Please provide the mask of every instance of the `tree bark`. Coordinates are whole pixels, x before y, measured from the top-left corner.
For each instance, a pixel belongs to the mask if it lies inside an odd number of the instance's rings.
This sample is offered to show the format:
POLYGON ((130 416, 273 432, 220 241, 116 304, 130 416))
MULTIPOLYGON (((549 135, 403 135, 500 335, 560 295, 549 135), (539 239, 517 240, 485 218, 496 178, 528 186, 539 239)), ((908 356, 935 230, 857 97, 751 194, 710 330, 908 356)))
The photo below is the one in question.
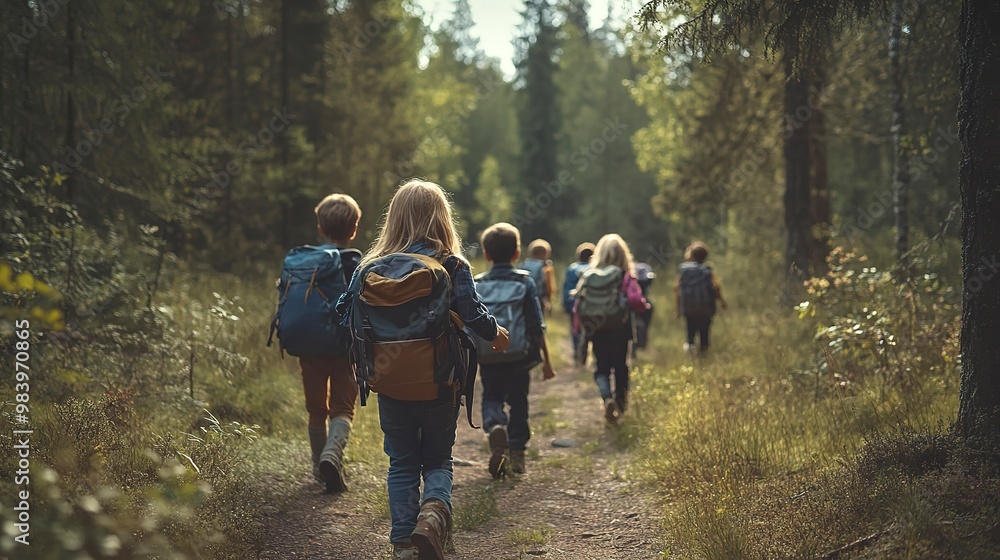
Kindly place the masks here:
POLYGON ((826 258, 829 252, 829 230, 832 222, 827 160, 827 136, 824 113, 822 105, 822 93, 825 88, 825 72, 821 64, 817 62, 810 70, 807 91, 807 105, 812 113, 808 123, 809 135, 810 165, 810 215, 811 221, 809 231, 810 259, 808 272, 815 275, 824 273, 827 269, 826 258))
MULTIPOLYGON (((281 12, 280 35, 281 63, 280 71, 281 75, 280 80, 282 111, 287 110, 290 101, 289 97, 290 77, 290 59, 289 38, 291 10, 290 5, 290 0, 281 0, 280 7, 281 12)), ((288 247, 290 243, 290 237, 291 203, 286 193, 279 204, 280 214, 280 238, 283 247, 288 247)), ((285 187, 291 183, 288 170, 289 158, 289 146, 287 134, 280 134, 278 140, 280 147, 283 181, 285 187)))
POLYGON ((1000 5, 994 0, 965 0, 959 28, 960 52, 960 78, 959 133, 961 141, 960 188, 962 207, 963 307, 961 329, 962 375, 957 429, 961 435, 993 445, 1000 443, 1000 287, 1000 177, 1000 76, 1000 51, 995 47, 1000 40, 1000 5))
POLYGON ((908 270, 909 262, 907 255, 909 248, 909 221, 908 206, 910 177, 906 163, 906 150, 904 145, 905 131, 905 102, 901 63, 901 45, 903 18, 903 0, 894 0, 890 27, 889 58, 890 63, 889 76, 892 94, 892 119, 891 128, 894 151, 893 196, 895 224, 895 248, 901 277, 905 277, 908 270))
POLYGON ((795 270, 797 275, 808 275, 810 258, 811 214, 810 194, 811 157, 809 127, 809 116, 804 114, 808 107, 808 82, 795 72, 793 55, 786 52, 784 62, 786 80, 784 98, 786 119, 784 137, 784 149, 786 190, 784 196, 786 237, 786 264, 789 270, 795 270))

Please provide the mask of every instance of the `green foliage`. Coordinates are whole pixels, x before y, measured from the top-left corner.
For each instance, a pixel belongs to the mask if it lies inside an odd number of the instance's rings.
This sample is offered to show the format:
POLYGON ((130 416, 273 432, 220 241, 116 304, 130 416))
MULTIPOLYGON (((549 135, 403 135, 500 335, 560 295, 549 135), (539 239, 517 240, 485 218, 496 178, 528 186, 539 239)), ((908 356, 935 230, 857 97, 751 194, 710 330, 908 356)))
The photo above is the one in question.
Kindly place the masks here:
POLYGON ((805 281, 807 299, 797 306, 801 318, 808 318, 816 330, 816 339, 824 344, 819 368, 827 378, 844 387, 867 375, 880 375, 885 383, 914 384, 917 376, 945 380, 956 372, 959 352, 958 337, 960 314, 959 295, 922 261, 905 271, 909 280, 899 281, 899 272, 878 269, 866 259, 836 246, 828 257, 829 271, 826 275, 805 281))

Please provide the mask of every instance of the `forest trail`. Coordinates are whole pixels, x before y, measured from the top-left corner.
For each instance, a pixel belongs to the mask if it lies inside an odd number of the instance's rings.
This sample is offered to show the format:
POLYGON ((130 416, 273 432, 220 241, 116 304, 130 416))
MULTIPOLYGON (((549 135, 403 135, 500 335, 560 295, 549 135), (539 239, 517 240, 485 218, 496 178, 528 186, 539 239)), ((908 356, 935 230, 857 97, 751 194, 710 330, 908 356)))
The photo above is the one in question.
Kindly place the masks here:
MULTIPOLYGON (((533 437, 529 444, 527 474, 494 483, 485 468, 488 455, 484 432, 469 427, 462 409, 454 455, 456 459, 454 493, 456 524, 449 559, 480 560, 534 558, 609 559, 658 559, 664 547, 656 540, 661 533, 655 508, 626 482, 629 454, 614 447, 615 429, 606 426, 589 369, 564 368, 554 380, 542 382, 536 371, 532 380, 530 409, 533 437), (554 447, 554 440, 570 440, 571 447, 554 447)), ((359 560, 391 559, 387 509, 372 510, 373 496, 384 500, 384 472, 367 480, 349 479, 350 491, 340 496, 325 495, 320 485, 304 477, 298 494, 284 512, 275 512, 266 523, 268 538, 257 557, 263 559, 295 558, 359 560)), ((480 411, 478 399, 475 404, 477 425, 480 411)), ((362 408, 361 415, 375 412, 362 408)))

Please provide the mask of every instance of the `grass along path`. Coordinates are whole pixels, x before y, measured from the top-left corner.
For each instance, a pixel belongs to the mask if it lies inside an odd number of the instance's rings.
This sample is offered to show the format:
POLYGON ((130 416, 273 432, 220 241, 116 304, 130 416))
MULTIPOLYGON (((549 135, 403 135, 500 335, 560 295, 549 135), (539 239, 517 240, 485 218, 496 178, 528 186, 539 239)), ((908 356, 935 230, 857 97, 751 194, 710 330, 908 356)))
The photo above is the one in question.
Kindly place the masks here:
MULTIPOLYGON (((558 378, 545 382, 533 378, 530 399, 533 438, 529 444, 527 474, 494 483, 486 469, 488 450, 484 433, 470 428, 462 411, 454 454, 456 460, 454 493, 455 515, 451 559, 579 558, 598 559, 630 559, 659 558, 662 551, 656 508, 625 479, 630 456, 618 443, 620 429, 607 428, 590 372, 562 367, 558 378), (555 439, 572 439, 572 447, 558 448, 551 445, 555 439)), ((348 451, 350 491, 340 496, 325 495, 321 486, 306 476, 308 457, 305 445, 291 460, 302 466, 301 486, 288 509, 272 513, 265 522, 268 536, 258 558, 332 558, 350 560, 391 558, 388 536, 390 526, 384 478, 387 461, 381 451, 382 436, 377 423, 377 408, 371 405, 359 410, 348 451)))

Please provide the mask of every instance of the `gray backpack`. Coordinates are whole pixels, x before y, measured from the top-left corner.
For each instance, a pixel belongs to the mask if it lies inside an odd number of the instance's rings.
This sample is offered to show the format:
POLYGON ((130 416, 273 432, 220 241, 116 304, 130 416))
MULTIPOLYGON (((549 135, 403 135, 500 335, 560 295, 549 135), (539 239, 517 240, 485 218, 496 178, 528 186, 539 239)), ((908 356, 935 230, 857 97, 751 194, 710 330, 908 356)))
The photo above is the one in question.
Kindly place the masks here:
POLYGON ((599 268, 591 267, 583 273, 575 296, 578 301, 577 312, 584 334, 589 335, 598 332, 622 327, 628 324, 630 310, 625 295, 622 291, 623 271, 617 266, 611 265, 599 268))
POLYGON ((712 282, 712 271, 708 265, 687 261, 680 265, 679 272, 679 289, 680 311, 682 315, 712 315, 715 311, 715 303, 716 295, 714 286, 712 282))
POLYGON ((533 281, 527 271, 514 270, 512 274, 492 277, 485 273, 476 277, 476 288, 484 305, 497 320, 498 324, 509 330, 510 346, 504 352, 495 352, 490 342, 474 337, 477 346, 479 363, 485 365, 512 363, 525 360, 530 356, 531 346, 528 336, 528 328, 525 310, 527 295, 527 282, 533 281))

